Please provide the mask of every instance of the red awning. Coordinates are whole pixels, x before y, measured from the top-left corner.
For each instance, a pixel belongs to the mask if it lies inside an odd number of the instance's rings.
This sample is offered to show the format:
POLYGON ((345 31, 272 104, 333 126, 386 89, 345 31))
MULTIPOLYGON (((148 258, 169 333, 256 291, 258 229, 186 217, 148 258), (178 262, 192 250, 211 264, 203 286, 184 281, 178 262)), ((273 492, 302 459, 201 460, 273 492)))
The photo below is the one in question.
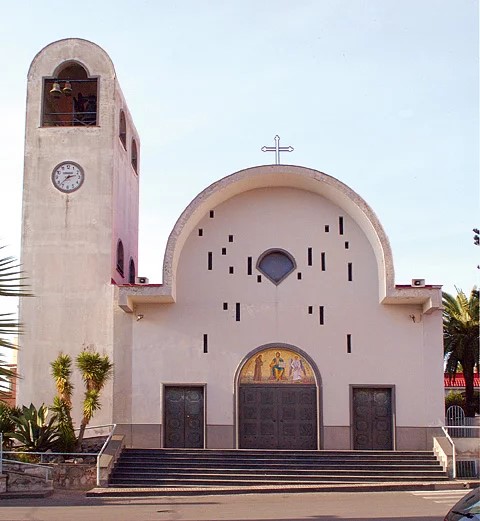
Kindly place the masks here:
MULTIPOLYGON (((457 373, 451 377, 448 373, 444 375, 444 386, 446 387, 465 388, 465 379, 463 373, 457 373)), ((480 376, 477 372, 474 375, 474 387, 480 387, 480 376)))

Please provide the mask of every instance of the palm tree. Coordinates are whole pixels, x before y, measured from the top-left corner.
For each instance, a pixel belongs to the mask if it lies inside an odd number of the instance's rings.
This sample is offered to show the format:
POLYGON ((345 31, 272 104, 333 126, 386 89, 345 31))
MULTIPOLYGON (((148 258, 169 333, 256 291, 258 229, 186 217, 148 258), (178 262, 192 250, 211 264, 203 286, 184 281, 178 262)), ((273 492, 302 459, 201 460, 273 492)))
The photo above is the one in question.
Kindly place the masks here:
POLYGON ((444 353, 446 364, 446 371, 451 375, 455 374, 459 365, 463 367, 465 385, 466 417, 475 417, 474 376, 475 367, 479 365, 479 291, 474 287, 468 299, 463 291, 457 289, 457 293, 455 297, 447 293, 443 292, 443 321, 444 353))
MULTIPOLYGON (((31 296, 24 281, 25 279, 19 265, 14 257, 9 256, 0 258, 0 297, 16 297, 31 296)), ((14 313, 0 313, 0 349, 17 349, 16 344, 12 341, 14 337, 21 333, 21 327, 14 313)), ((11 379, 16 377, 16 373, 8 368, 4 360, 0 356, 0 399, 7 397, 10 386, 11 379)), ((0 250, 4 248, 4 246, 0 246, 0 250)))
POLYGON ((79 435, 77 441, 77 449, 80 450, 85 430, 88 424, 96 411, 100 410, 101 406, 99 397, 101 391, 111 376, 113 371, 113 365, 110 361, 107 355, 103 356, 95 352, 89 350, 85 350, 76 357, 76 366, 81 372, 86 389, 83 405, 83 415, 80 427, 79 435))
POLYGON ((51 363, 51 372, 54 379, 57 391, 52 409, 56 416, 57 426, 60 432, 60 437, 59 442, 63 451, 68 452, 74 448, 76 441, 71 414, 73 385, 71 382, 72 368, 72 360, 70 356, 62 353, 51 363))

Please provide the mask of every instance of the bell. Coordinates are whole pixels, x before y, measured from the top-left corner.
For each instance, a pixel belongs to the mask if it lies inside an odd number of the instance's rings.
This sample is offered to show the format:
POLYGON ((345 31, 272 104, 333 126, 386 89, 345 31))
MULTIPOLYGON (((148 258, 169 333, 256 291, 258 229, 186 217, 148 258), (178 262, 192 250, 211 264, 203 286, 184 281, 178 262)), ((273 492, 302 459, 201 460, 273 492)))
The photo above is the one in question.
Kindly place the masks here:
POLYGON ((61 91, 60 86, 58 82, 54 82, 53 85, 52 89, 50 90, 50 94, 56 99, 60 98, 61 94, 61 91))
POLYGON ((67 80, 62 90, 65 95, 67 96, 71 96, 72 92, 72 88, 71 83, 67 80))

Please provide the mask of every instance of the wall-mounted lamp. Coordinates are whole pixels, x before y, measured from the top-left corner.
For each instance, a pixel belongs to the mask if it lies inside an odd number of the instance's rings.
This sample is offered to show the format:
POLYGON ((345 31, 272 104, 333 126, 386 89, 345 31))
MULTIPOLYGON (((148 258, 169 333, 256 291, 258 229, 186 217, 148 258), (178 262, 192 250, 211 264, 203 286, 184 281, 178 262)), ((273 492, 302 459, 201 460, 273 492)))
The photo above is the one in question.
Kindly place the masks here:
POLYGON ((137 314, 136 320, 139 321, 143 319, 144 317, 144 315, 142 314, 137 314))

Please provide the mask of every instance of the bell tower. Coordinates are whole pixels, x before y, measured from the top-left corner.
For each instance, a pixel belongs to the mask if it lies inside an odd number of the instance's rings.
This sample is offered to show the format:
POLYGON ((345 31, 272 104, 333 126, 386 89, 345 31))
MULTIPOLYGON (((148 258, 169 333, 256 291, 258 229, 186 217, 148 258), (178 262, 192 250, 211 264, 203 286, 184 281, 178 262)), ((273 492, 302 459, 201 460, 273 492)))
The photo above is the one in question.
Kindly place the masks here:
MULTIPOLYGON (((19 316, 26 332, 20 337, 18 404, 51 404, 54 394, 54 385, 50 373, 50 363, 61 352, 70 354, 74 358, 83 348, 91 346, 115 362, 113 335, 113 293, 115 285, 135 282, 138 248, 139 138, 117 80, 113 64, 106 52, 91 42, 80 39, 67 39, 52 43, 39 52, 32 62, 28 75, 25 148, 21 261, 34 297, 22 299, 19 316)), ((112 421, 112 382, 108 383, 101 397, 102 409, 96 419, 103 422, 112 421)), ((74 414, 78 419, 82 385, 77 375, 74 396, 74 414)))

